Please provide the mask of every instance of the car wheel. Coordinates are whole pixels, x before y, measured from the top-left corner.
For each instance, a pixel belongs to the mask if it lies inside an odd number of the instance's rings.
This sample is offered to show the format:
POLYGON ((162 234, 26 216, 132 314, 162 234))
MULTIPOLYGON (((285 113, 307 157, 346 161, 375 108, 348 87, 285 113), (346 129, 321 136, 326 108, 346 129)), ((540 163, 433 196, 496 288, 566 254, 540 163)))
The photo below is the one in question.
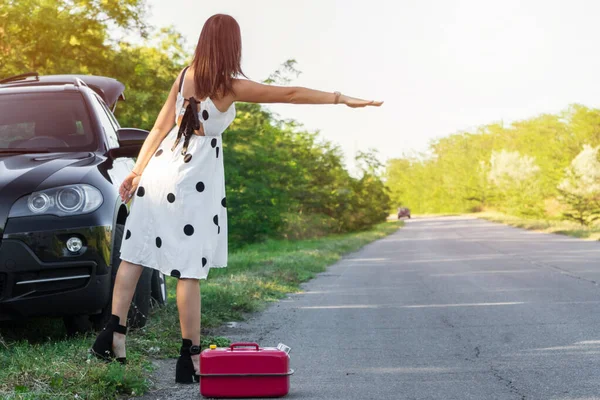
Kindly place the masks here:
POLYGON ((117 271, 121 261, 120 258, 120 248, 124 232, 124 225, 116 224, 114 232, 115 237, 114 240, 114 245, 111 262, 112 267, 111 270, 111 283, 109 300, 106 306, 100 314, 90 316, 90 319, 95 330, 102 330, 108 322, 112 312, 112 295, 117 271))
POLYGON ((151 282, 151 294, 152 302, 158 306, 163 306, 167 304, 168 294, 167 296, 166 278, 164 274, 158 270, 154 270, 151 282))
POLYGON ((88 315, 75 315, 71 316, 67 316, 63 317, 63 321, 65 326, 68 337, 72 337, 78 333, 84 333, 92 330, 93 326, 88 315))
MULTIPOLYGON (((151 289, 150 285, 153 270, 148 268, 144 268, 137 285, 128 314, 128 326, 134 328, 140 328, 145 326, 148 317, 150 306, 150 293, 151 289)), ((112 313, 112 295, 117 272, 121 262, 120 255, 120 247, 124 232, 124 225, 118 224, 115 228, 115 239, 112 257, 110 300, 100 314, 89 316, 93 327, 96 331, 104 328, 112 313)))
POLYGON ((141 328, 145 326, 149 315, 151 300, 151 282, 153 270, 149 268, 144 268, 137 285, 128 316, 128 325, 132 328, 141 328))

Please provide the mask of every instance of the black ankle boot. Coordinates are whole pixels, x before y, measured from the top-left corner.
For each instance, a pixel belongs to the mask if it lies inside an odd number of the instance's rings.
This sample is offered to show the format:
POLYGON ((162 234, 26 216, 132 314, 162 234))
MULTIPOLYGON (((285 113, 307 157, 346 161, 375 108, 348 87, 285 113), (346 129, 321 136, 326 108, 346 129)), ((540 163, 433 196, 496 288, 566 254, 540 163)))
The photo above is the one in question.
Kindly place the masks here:
POLYGON ((116 315, 111 315, 110 319, 103 331, 98 335, 91 349, 92 354, 105 361, 110 361, 115 360, 122 364, 126 364, 126 357, 116 358, 112 348, 113 346, 113 333, 116 332, 126 335, 127 330, 126 326, 120 325, 120 318, 116 315))
POLYGON ((200 353, 200 346, 192 346, 192 341, 189 339, 182 339, 182 346, 180 350, 180 356, 177 361, 176 368, 176 383, 190 383, 199 382, 199 375, 195 371, 194 365, 191 358, 191 355, 195 355, 200 353))

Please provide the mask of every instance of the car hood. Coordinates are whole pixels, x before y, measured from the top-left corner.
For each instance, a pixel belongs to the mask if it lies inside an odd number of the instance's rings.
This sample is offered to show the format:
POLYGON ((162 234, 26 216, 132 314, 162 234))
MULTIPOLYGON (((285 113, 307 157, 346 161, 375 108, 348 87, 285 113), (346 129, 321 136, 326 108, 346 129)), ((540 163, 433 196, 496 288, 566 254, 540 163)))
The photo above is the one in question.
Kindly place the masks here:
MULTIPOLYGON (((0 154, 0 239, 1 239, 9 212, 11 207, 15 201, 24 196, 37 190, 44 189, 43 182, 50 177, 63 169, 76 163, 84 163, 88 160, 95 158, 95 154, 88 152, 79 152, 77 153, 57 153, 4 155, 0 154)), ((76 177, 73 181, 67 183, 78 183, 76 177)))

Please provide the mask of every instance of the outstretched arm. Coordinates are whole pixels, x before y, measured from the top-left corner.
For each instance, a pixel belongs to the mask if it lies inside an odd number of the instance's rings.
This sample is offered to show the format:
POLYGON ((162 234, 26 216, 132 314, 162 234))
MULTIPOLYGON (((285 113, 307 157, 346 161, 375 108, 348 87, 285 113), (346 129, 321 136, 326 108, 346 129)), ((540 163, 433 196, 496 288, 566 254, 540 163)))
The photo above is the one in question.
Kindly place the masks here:
MULTIPOLYGON (((262 84, 248 80, 236 79, 233 84, 234 96, 233 101, 256 103, 280 103, 303 104, 336 104, 336 94, 331 92, 327 92, 300 87, 292 87, 274 86, 262 84)), ((383 102, 350 97, 342 94, 337 100, 338 103, 351 107, 380 106, 383 102)))

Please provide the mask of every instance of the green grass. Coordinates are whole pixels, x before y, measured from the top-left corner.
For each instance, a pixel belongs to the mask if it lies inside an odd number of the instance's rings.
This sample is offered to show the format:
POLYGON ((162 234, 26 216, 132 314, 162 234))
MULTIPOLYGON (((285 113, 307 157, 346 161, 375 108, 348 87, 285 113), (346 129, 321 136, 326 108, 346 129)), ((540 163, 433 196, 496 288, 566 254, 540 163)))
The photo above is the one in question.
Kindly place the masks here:
POLYGON ((528 219, 496 212, 488 211, 474 214, 476 217, 520 228, 542 232, 559 234, 589 240, 600 240, 600 226, 596 225, 589 227, 585 227, 575 222, 558 220, 550 220, 528 219))
MULTIPOLYGON (((127 338, 127 350, 128 365, 124 367, 116 363, 105 364, 87 354, 95 335, 89 334, 67 339, 61 320, 46 318, 0 324, 0 399, 110 399, 126 396, 141 395, 152 386, 148 378, 152 369, 151 358, 177 357, 181 338, 175 299, 175 279, 168 277, 169 304, 153 312, 145 328, 129 332, 127 338)), ((369 242, 382 238, 398 229, 403 222, 392 221, 380 224, 370 230, 356 233, 330 236, 312 240, 290 241, 273 241, 249 246, 230 255, 228 268, 211 270, 209 279, 201 283, 202 301, 202 328, 217 327, 224 322, 241 320, 245 313, 261 310, 269 303, 298 290, 300 283, 308 280, 339 259, 343 254, 357 250, 369 242)), ((202 336, 202 346, 207 347, 211 342, 223 347, 229 343, 228 338, 202 336)))

